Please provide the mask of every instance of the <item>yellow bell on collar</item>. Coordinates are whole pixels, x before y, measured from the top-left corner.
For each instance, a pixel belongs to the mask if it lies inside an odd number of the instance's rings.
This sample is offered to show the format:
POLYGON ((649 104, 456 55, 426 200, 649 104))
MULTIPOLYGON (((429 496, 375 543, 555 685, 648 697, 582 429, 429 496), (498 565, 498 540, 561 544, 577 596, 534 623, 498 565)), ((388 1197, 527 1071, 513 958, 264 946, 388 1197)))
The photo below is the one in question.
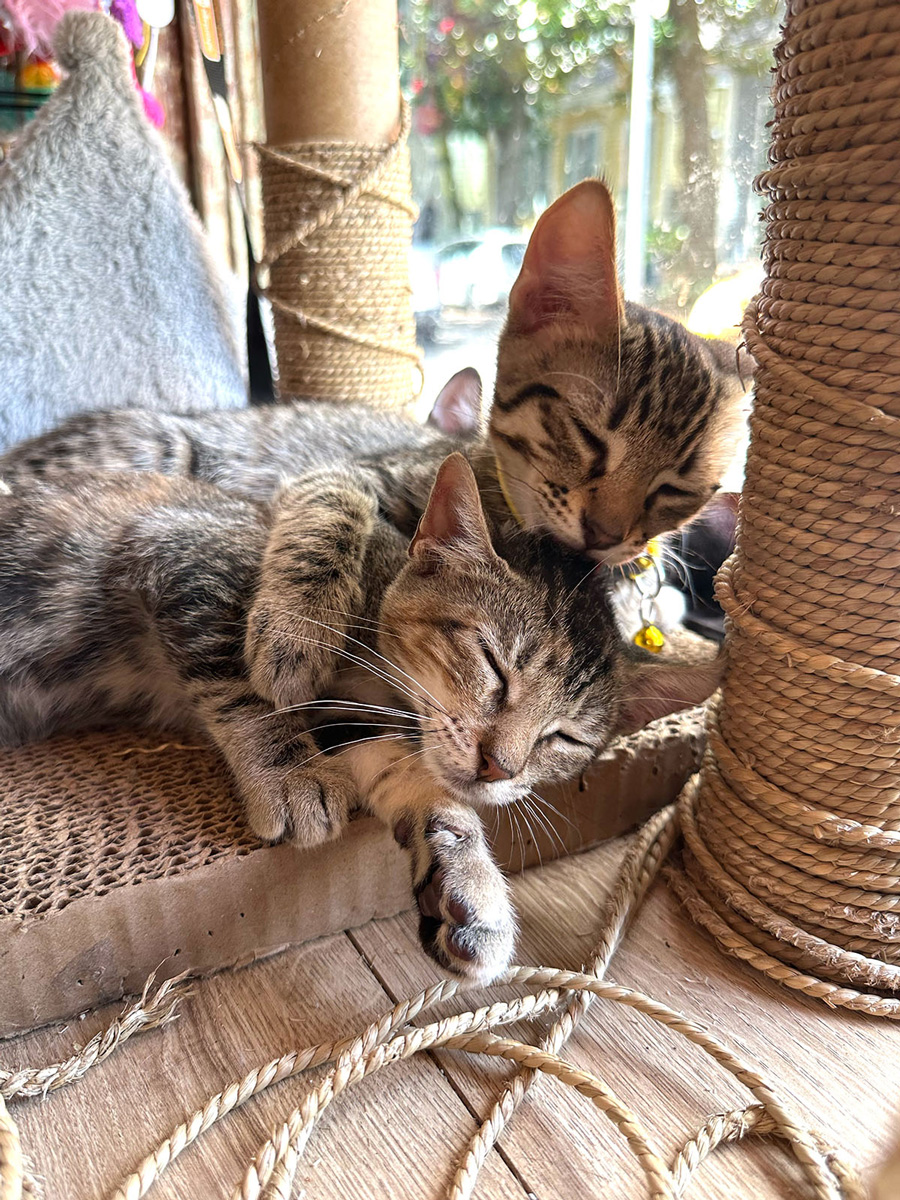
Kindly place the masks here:
POLYGON ((662 587, 661 544, 658 539, 651 539, 635 561, 629 576, 640 594, 640 609, 641 627, 633 638, 634 644, 652 653, 659 653, 665 645, 665 636, 656 623, 656 599, 662 587))

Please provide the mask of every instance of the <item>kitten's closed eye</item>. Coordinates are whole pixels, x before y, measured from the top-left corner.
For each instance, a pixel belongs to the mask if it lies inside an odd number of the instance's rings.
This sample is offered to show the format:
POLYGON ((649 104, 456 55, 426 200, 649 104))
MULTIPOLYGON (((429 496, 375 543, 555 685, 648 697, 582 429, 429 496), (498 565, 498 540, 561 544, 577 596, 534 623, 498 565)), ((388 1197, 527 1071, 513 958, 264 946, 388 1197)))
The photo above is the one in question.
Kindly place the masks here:
POLYGON ((557 729, 549 732, 538 739, 538 744, 545 743, 557 740, 579 748, 594 751, 594 746, 561 730, 557 729))
POLYGON ((676 503, 680 501, 689 501, 695 504, 700 500, 701 496, 695 491, 669 484, 662 484, 649 494, 645 503, 648 509, 658 501, 663 502, 668 501, 676 503))
POLYGON ((499 684, 499 688, 498 703, 503 704, 506 699, 509 685, 507 677, 487 643, 480 635, 478 641, 484 657, 489 667, 496 677, 499 684))

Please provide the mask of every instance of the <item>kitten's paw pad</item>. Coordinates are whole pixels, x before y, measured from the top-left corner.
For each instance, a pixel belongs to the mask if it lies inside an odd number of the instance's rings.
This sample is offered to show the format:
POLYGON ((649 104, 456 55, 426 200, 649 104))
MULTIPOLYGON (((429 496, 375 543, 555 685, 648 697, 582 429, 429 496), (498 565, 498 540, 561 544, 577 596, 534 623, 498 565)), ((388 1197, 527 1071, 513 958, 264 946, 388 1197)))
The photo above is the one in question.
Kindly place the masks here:
POLYGON ((301 704, 314 699, 321 691, 322 684, 333 674, 335 663, 335 649, 344 641, 342 636, 282 610, 284 606, 272 606, 259 599, 254 605, 249 616, 245 641, 245 659, 249 667, 251 684, 256 692, 280 706, 301 704))
POLYGON ((447 822, 431 820, 426 828, 425 843, 431 853, 431 866, 415 889, 420 915, 419 934, 424 950, 443 967, 474 982, 487 984, 503 973, 510 963, 515 945, 516 923, 505 879, 492 859, 480 828, 467 828, 458 821, 447 822))
POLYGON ((348 820, 350 812, 358 801, 356 790, 351 781, 341 772, 326 767, 313 770, 297 769, 289 773, 285 780, 284 795, 286 818, 286 836, 295 846, 310 847, 334 839, 341 834, 348 820))

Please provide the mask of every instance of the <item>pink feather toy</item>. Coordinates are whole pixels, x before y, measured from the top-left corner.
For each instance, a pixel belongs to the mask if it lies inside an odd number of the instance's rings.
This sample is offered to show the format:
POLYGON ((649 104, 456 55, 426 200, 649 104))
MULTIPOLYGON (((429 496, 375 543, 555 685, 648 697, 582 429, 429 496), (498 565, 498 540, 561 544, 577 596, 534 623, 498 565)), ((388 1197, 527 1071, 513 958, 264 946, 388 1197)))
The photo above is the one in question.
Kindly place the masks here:
POLYGON ((57 23, 67 10, 74 9, 94 9, 98 6, 91 0, 2 0, 2 6, 8 14, 14 30, 26 53, 36 53, 45 59, 51 57, 53 50, 53 37, 57 23))
MULTIPOLYGON (((107 7, 96 0, 0 0, 0 19, 7 15, 18 46, 28 54, 35 54, 43 58, 52 58, 53 38, 57 24, 66 11, 73 9, 85 9, 94 10, 107 7)), ((144 28, 137 10, 136 0, 111 0, 108 6, 110 14, 122 27, 131 44, 138 48, 143 44, 144 28)), ((132 61, 132 75, 136 87, 140 93, 146 115, 156 127, 161 128, 164 122, 164 114, 161 106, 154 96, 140 86, 132 61)))

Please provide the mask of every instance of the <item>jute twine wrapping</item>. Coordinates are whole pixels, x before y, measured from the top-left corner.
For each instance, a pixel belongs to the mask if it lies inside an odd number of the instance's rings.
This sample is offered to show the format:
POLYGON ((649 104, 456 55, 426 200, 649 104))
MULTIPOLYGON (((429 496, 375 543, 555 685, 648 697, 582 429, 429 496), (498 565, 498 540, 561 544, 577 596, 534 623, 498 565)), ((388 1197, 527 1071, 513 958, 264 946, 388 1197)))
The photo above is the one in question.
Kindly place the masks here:
POLYGON ((795 989, 835 1005, 900 1018, 900 623, 900 128, 900 5, 861 0, 791 0, 777 59, 770 168, 757 181, 766 198, 765 283, 745 319, 745 339, 759 366, 737 550, 721 572, 716 591, 725 610, 729 665, 720 702, 710 715, 708 745, 699 784, 690 784, 681 800, 686 875, 675 884, 695 919, 712 932, 723 949, 795 989))
POLYGON ((421 360, 416 344, 409 269, 411 230, 416 211, 412 203, 408 151, 409 109, 404 105, 399 139, 387 146, 310 142, 288 147, 258 146, 262 180, 266 250, 259 272, 260 289, 273 305, 280 393, 366 403, 382 408, 401 408, 412 402, 421 388, 421 360))
MULTIPOLYGON (((537 967, 514 967, 502 982, 533 988, 521 998, 455 1014, 422 1026, 412 1023, 423 1010, 456 994, 459 984, 447 979, 400 1003, 360 1033, 335 1042, 292 1051, 231 1082, 191 1115, 142 1160, 136 1169, 109 1192, 109 1200, 139 1200, 177 1157, 228 1114, 271 1086, 325 1063, 334 1064, 318 1084, 309 1088, 261 1147, 232 1193, 232 1200, 290 1200, 299 1161, 320 1117, 346 1089, 386 1067, 437 1047, 505 1058, 520 1067, 467 1146, 448 1192, 448 1200, 468 1200, 475 1190, 480 1167, 537 1075, 550 1074, 581 1093, 612 1121, 642 1169, 651 1200, 675 1200, 683 1194, 696 1169, 718 1146, 750 1137, 771 1136, 790 1147, 812 1195, 822 1200, 865 1200, 858 1174, 779 1095, 775 1085, 703 1027, 653 998, 605 980, 606 970, 634 915, 665 860, 678 832, 676 814, 672 807, 655 816, 633 842, 614 883, 587 972, 537 967), (713 1114, 668 1162, 639 1118, 605 1081, 566 1062, 560 1052, 595 997, 630 1007, 702 1049, 747 1088, 756 1102, 745 1108, 713 1114), (496 1035, 494 1029, 546 1015, 553 1019, 533 1045, 496 1035)), ((170 1021, 174 1015, 177 980, 152 991, 150 980, 141 999, 67 1062, 13 1073, 0 1071, 0 1200, 21 1200, 37 1194, 24 1166, 16 1130, 2 1100, 37 1095, 76 1081, 132 1036, 170 1021)))

